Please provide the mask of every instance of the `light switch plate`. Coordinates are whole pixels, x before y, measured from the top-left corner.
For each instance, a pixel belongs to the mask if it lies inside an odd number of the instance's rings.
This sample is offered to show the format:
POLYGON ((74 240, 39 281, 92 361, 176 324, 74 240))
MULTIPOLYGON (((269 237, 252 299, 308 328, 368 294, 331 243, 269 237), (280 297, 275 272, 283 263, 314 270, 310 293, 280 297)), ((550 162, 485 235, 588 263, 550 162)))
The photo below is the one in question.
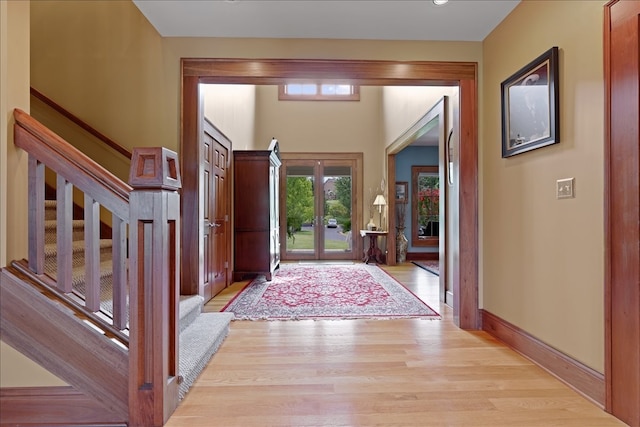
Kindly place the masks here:
POLYGON ((557 199, 570 198, 575 198, 574 191, 574 178, 566 178, 557 180, 556 195, 557 199))

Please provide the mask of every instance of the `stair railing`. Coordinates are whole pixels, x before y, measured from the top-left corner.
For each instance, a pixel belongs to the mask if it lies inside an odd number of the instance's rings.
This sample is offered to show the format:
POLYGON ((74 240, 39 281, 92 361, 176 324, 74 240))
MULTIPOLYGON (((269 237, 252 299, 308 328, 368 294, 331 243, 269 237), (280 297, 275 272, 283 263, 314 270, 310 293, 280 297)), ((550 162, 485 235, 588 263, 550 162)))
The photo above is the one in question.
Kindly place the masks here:
POLYGON ((56 174, 57 190, 56 229, 57 263, 55 285, 58 290, 66 294, 73 292, 73 250, 72 246, 73 230, 73 187, 84 193, 85 247, 85 258, 86 262, 84 306, 92 312, 100 312, 100 206, 111 212, 113 236, 113 326, 119 330, 127 329, 126 266, 126 228, 130 217, 129 198, 132 187, 123 182, 27 114, 16 108, 14 115, 16 122, 14 139, 16 145, 29 153, 28 168, 29 243, 28 256, 29 268, 38 275, 45 275, 45 166, 56 174))
MULTIPOLYGON (((72 235, 73 231, 73 189, 77 189, 84 194, 85 288, 83 301, 75 301, 81 311, 95 313, 101 310, 100 255, 100 209, 104 208, 111 213, 113 234, 113 287, 111 324, 103 320, 100 326, 120 338, 129 349, 129 426, 162 426, 178 404, 178 358, 179 244, 180 240, 179 205, 180 179, 176 154, 163 148, 140 148, 134 150, 129 179, 132 186, 123 182, 22 110, 15 109, 14 144, 28 153, 29 269, 46 283, 50 283, 59 294, 69 295, 73 293, 72 235), (47 276, 45 268, 45 168, 56 174, 56 225, 57 265, 55 278, 47 276), (128 341, 124 335, 122 330, 128 330, 128 341)), ((93 315, 93 321, 102 317, 93 315)))

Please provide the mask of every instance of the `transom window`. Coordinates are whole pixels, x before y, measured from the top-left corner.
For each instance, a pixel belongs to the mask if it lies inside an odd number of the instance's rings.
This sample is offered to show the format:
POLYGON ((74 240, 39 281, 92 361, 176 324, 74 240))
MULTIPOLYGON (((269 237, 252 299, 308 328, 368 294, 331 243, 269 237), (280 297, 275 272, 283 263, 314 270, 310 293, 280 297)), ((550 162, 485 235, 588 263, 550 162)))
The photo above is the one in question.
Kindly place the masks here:
POLYGON ((359 101, 359 86, 340 82, 312 81, 300 81, 283 84, 279 86, 279 100, 330 100, 335 101, 339 100, 354 101, 359 101))

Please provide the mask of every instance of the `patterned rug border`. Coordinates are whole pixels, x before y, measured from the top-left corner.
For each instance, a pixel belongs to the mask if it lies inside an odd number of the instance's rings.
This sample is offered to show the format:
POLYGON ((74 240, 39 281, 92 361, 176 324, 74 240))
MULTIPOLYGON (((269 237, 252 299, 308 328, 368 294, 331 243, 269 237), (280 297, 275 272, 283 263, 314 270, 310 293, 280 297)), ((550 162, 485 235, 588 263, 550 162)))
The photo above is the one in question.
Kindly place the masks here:
MULTIPOLYGON (((367 270, 372 277, 388 292, 390 291, 376 274, 380 275, 389 282, 387 286, 396 287, 396 292, 405 293, 402 297, 410 296, 416 305, 425 310, 425 313, 400 314, 396 315, 382 314, 354 314, 344 315, 340 314, 332 315, 300 315, 282 316, 239 314, 234 313, 234 320, 246 320, 257 321, 261 320, 272 321, 305 320, 353 320, 357 319, 380 320, 403 319, 412 318, 432 320, 441 320, 441 315, 419 298, 416 294, 406 287, 385 270, 376 265, 358 264, 353 264, 353 266, 359 266, 367 270)), ((247 297, 247 292, 253 292, 253 296, 253 300, 257 300, 261 297, 272 282, 267 282, 264 276, 258 276, 245 285, 221 310, 221 312, 233 312, 234 305, 242 298, 247 297)), ((308 267, 309 264, 303 265, 293 264, 282 264, 280 268, 288 268, 285 266, 298 267, 308 267)), ((278 270, 274 277, 278 276, 278 270)))

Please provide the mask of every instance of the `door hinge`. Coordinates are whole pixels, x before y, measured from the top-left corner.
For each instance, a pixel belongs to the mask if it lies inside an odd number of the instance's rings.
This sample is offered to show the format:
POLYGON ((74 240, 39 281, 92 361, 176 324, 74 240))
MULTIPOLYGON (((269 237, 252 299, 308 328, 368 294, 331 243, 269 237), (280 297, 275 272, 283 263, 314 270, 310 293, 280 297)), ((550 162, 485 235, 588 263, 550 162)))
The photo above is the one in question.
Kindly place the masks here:
POLYGON ((227 222, 229 221, 229 215, 227 214, 225 214, 224 221, 227 222))
POLYGON ((224 268, 227 269, 229 268, 228 262, 226 260, 224 263, 224 268))

